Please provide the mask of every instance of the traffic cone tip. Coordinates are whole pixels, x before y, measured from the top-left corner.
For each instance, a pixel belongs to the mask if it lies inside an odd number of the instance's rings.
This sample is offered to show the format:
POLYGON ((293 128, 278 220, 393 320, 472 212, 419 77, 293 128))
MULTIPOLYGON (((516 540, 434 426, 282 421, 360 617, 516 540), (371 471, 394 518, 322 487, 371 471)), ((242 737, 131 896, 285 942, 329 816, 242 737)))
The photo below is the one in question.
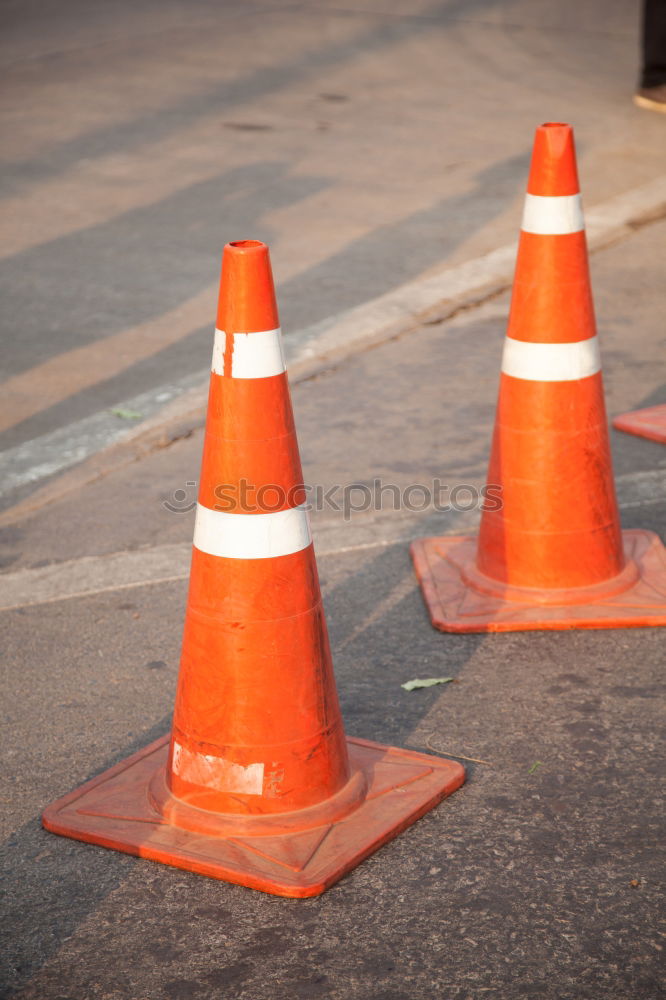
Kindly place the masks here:
POLYGON ((223 254, 216 328, 228 334, 273 331, 279 327, 278 315, 268 246, 260 241, 239 241, 225 245, 223 254))
POLYGON ((536 129, 527 189, 528 194, 543 197, 556 197, 577 195, 580 191, 578 176, 573 131, 571 125, 564 123, 545 123, 536 129))

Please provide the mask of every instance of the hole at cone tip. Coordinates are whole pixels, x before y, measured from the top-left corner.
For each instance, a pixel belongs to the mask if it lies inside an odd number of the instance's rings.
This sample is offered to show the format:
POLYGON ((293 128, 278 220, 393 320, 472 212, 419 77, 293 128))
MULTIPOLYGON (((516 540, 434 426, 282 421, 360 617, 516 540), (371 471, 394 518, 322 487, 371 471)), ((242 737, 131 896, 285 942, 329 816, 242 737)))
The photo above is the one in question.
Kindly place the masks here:
POLYGON ((547 122, 543 123, 541 127, 546 128, 566 128, 570 127, 568 123, 556 122, 547 122))
POLYGON ((264 242, 253 240, 245 240, 241 241, 234 241, 229 244, 232 247, 236 249, 247 249, 260 248, 265 246, 264 242))

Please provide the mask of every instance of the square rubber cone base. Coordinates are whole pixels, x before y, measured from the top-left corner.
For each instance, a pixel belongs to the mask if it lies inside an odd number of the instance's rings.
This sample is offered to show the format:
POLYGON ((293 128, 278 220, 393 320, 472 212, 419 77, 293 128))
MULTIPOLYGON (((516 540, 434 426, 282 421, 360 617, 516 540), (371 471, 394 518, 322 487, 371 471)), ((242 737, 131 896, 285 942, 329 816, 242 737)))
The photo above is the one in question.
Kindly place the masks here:
POLYGON ((626 559, 629 567, 635 567, 634 582, 621 591, 600 596, 598 588, 579 588, 566 592, 566 599, 557 605, 552 599, 558 592, 534 590, 529 600, 503 599, 501 595, 482 592, 468 583, 468 577, 475 577, 477 538, 470 536, 446 536, 421 539, 413 542, 410 549, 416 573, 433 626, 443 631, 460 633, 529 630, 559 630, 577 628, 615 628, 666 625, 666 550, 655 533, 639 530, 622 531, 626 559))
POLYGON ((319 895, 386 842, 390 841, 465 782, 465 769, 457 762, 356 739, 347 739, 352 775, 363 774, 367 789, 359 805, 343 818, 301 831, 284 834, 224 836, 196 833, 167 823, 148 792, 155 777, 166 765, 170 737, 164 737, 47 807, 42 817, 44 827, 51 832, 281 896, 304 897, 319 895))
POLYGON ((666 444, 666 404, 651 407, 626 413, 618 416, 612 421, 612 425, 615 429, 662 443, 666 444))

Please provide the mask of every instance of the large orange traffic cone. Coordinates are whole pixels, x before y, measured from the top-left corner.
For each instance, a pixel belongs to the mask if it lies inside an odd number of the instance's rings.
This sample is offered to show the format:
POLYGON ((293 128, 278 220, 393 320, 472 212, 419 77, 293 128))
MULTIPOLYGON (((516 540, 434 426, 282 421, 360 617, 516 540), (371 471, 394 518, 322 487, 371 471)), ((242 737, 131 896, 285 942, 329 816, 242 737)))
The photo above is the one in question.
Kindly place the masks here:
POLYGON ((464 782, 464 768, 452 761, 345 737, 338 702, 305 500, 267 246, 250 240, 225 247, 181 666, 172 733, 47 808, 42 822, 51 831, 280 895, 304 897, 320 893, 384 843, 393 838, 464 782))
POLYGON ((572 129, 566 124, 545 124, 536 130, 514 281, 510 315, 503 356, 497 413, 487 482, 501 487, 501 505, 483 510, 479 537, 446 537, 423 539, 412 544, 414 563, 433 624, 444 631, 465 632, 586 627, 618 627, 666 624, 666 555, 659 539, 652 532, 633 530, 621 532, 614 487, 572 129))
POLYGON ((655 441, 666 445, 666 403, 622 414, 614 418, 612 422, 613 427, 618 430, 655 441))

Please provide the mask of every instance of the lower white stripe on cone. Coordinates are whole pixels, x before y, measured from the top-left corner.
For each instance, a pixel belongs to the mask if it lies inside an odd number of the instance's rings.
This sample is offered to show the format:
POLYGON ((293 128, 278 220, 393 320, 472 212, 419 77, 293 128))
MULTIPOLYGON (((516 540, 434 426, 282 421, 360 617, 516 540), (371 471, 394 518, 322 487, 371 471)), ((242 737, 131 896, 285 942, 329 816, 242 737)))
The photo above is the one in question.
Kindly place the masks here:
POLYGON ((598 339, 595 335, 588 339, 571 343, 529 343, 506 337, 504 347, 501 370, 505 374, 525 380, 549 382, 578 380, 596 374, 601 368, 598 339))
POLYGON ((223 792, 262 795, 263 786, 264 763, 255 763, 245 766, 217 757, 193 751, 174 741, 173 747, 172 770, 182 780, 223 792))
MULTIPOLYGON (((233 333, 230 371, 231 377, 245 379, 269 377, 283 373, 287 369, 283 351, 281 329, 249 333, 233 333)), ((216 329, 213 350, 212 371, 219 375, 225 375, 226 332, 216 329)))
POLYGON ((199 550, 214 556, 242 559, 270 558, 295 553, 310 545, 312 538, 307 511, 301 506, 280 511, 254 514, 242 514, 216 511, 198 504, 196 516, 193 545, 199 550))
POLYGON ((561 235, 578 232, 584 229, 584 219, 580 194, 561 196, 542 196, 534 195, 527 193, 525 199, 521 228, 525 232, 542 235, 561 235))

